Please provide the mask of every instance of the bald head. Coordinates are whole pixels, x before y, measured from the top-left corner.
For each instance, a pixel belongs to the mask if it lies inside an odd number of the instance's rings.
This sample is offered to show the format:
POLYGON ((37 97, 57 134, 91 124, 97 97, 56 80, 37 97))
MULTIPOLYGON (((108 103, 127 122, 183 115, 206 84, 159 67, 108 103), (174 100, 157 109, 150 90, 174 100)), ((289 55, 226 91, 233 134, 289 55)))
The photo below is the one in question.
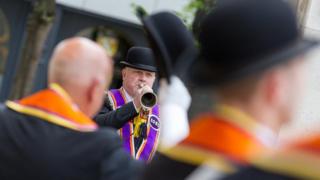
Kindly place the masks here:
POLYGON ((105 69, 111 67, 111 61, 108 57, 104 49, 100 46, 94 42, 86 38, 77 37, 75 38, 68 39, 59 43, 55 49, 52 57, 50 61, 49 70, 49 82, 55 82, 63 85, 66 83, 79 83, 83 84, 88 83, 93 76, 97 77, 101 80, 105 75, 105 69))
POLYGON ((86 38, 78 37, 67 39, 57 45, 50 61, 49 67, 48 82, 51 83, 56 83, 63 87, 69 94, 73 100, 80 108, 83 112, 90 116, 92 116, 99 109, 102 102, 104 90, 111 81, 113 72, 112 61, 107 55, 105 50, 101 46, 86 38))

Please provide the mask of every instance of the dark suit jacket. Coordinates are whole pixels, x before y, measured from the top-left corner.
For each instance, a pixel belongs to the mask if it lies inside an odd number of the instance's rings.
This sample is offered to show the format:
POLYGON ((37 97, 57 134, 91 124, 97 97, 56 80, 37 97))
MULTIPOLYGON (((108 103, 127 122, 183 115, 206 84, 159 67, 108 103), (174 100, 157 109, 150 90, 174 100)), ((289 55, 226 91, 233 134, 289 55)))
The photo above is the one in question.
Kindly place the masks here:
POLYGON ((24 115, 0 105, 0 180, 7 180, 29 179, 38 180, 86 180, 109 179, 135 179, 141 170, 142 166, 139 162, 134 160, 123 150, 120 138, 114 129, 106 128, 102 128, 92 132, 80 132, 50 123, 32 116, 24 115))
POLYGON ((198 166, 196 165, 191 164, 173 159, 163 154, 159 153, 157 153, 150 164, 146 167, 142 180, 149 180, 151 179, 154 180, 182 180, 187 178, 198 166))
POLYGON ((115 110, 113 110, 112 106, 108 98, 105 98, 104 104, 102 108, 99 113, 98 113, 94 119, 99 126, 113 127, 114 128, 119 129, 123 127, 128 121, 132 119, 138 115, 134 106, 133 102, 128 103, 119 108, 115 110))

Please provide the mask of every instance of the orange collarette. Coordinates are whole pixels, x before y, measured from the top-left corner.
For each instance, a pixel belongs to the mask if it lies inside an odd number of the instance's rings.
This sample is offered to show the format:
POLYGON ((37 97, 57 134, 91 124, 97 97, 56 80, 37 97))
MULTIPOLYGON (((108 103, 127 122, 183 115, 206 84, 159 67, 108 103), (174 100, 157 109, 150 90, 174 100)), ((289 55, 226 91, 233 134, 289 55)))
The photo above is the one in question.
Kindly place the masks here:
POLYGON ((63 90, 59 85, 55 84, 51 84, 49 89, 46 89, 27 97, 20 100, 16 102, 11 101, 7 101, 6 104, 9 108, 18 112, 32 116, 38 117, 40 119, 45 120, 51 123, 66 127, 74 130, 83 131, 93 131, 97 129, 96 123, 79 110, 77 106, 72 103, 72 99, 69 97, 68 93, 63 90))
POLYGON ((214 152, 222 155, 229 158, 229 159, 238 163, 245 164, 248 162, 249 158, 257 154, 262 152, 266 147, 256 138, 254 133, 252 133, 252 127, 254 127, 253 123, 256 123, 246 116, 242 115, 236 116, 238 118, 236 120, 234 115, 239 112, 229 107, 219 108, 215 115, 211 114, 202 115, 191 123, 190 135, 181 143, 184 145, 190 145, 202 149, 214 152), (244 123, 240 126, 237 124, 240 122, 244 123), (239 121, 238 123, 233 122, 235 121, 239 121))

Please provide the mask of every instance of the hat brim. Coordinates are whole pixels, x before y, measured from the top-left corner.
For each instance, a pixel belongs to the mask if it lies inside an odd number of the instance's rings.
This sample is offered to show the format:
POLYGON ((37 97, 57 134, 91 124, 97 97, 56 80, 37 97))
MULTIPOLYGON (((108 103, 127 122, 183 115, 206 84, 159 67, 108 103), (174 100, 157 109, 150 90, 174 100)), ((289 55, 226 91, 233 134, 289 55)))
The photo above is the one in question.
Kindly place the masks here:
POLYGON ((132 64, 124 61, 120 61, 120 65, 123 67, 130 67, 136 69, 148 71, 153 72, 157 72, 157 71, 156 67, 146 65, 142 64, 132 64))
POLYGON ((184 80, 188 72, 187 71, 191 65, 198 54, 198 51, 194 44, 194 40, 192 35, 187 29, 181 19, 174 14, 170 12, 160 12, 144 18, 142 22, 144 26, 149 42, 152 48, 156 58, 156 62, 160 78, 166 78, 170 84, 170 76, 173 74, 184 80), (165 27, 168 23, 171 25, 170 28, 165 27))
POLYGON ((217 70, 219 72, 212 72, 216 70, 213 69, 206 64, 202 62, 196 61, 193 67, 192 73, 191 73, 193 77, 191 77, 192 81, 195 85, 202 86, 216 86, 236 80, 260 72, 273 66, 293 60, 296 56, 304 54, 319 44, 319 42, 314 40, 303 39, 283 49, 266 54, 262 57, 255 57, 256 63, 245 66, 245 67, 230 71, 226 70, 222 71, 217 70))

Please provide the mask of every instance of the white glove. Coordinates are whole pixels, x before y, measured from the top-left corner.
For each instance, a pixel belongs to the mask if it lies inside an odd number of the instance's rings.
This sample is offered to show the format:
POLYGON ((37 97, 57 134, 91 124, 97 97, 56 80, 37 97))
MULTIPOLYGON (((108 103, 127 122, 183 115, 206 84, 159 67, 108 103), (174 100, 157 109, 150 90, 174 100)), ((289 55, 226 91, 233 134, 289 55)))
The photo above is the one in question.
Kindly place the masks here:
POLYGON ((169 148, 175 145, 185 138, 186 138, 189 133, 189 126, 187 112, 191 102, 191 97, 187 89, 180 79, 176 76, 172 76, 170 85, 163 78, 160 83, 159 95, 160 113, 161 125, 161 129, 160 142, 161 148, 169 148))
POLYGON ((190 106, 191 102, 191 97, 187 89, 183 83, 179 78, 175 76, 171 76, 171 82, 169 85, 165 79, 162 79, 160 83, 159 96, 159 102, 161 105, 170 104, 174 104, 181 107, 182 108, 187 111, 190 106))

